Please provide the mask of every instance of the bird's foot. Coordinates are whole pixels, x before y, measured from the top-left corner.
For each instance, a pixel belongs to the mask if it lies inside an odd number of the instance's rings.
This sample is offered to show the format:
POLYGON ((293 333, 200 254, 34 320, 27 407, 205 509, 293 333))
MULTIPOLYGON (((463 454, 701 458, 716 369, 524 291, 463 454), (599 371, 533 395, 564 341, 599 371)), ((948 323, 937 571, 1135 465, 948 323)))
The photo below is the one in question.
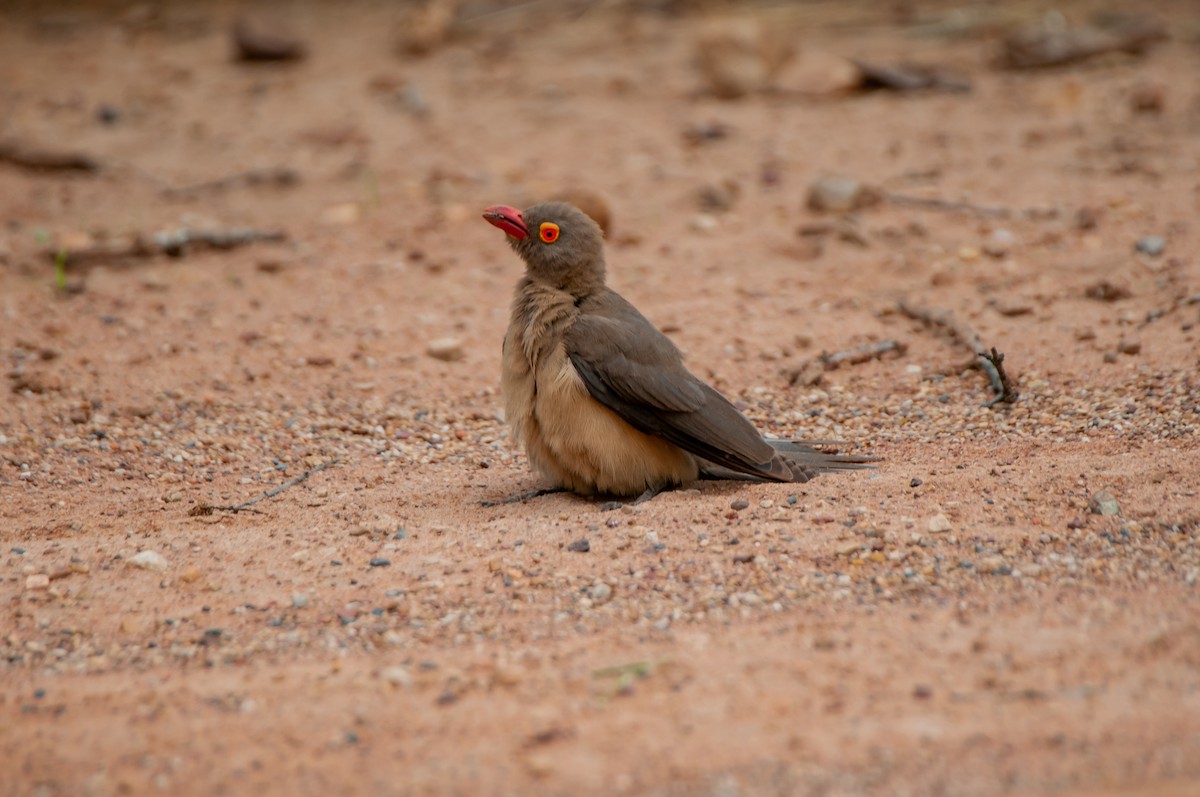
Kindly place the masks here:
POLYGON ((498 501, 483 500, 479 504, 484 507, 493 507, 522 502, 531 499, 547 495, 566 492, 566 488, 562 487, 555 487, 553 488, 544 488, 525 493, 520 494, 498 501))
POLYGON ((648 489, 639 496, 631 501, 608 501, 601 506, 601 511, 610 511, 619 509, 625 506, 635 506, 650 501, 659 494, 671 488, 665 487, 657 487, 648 489))

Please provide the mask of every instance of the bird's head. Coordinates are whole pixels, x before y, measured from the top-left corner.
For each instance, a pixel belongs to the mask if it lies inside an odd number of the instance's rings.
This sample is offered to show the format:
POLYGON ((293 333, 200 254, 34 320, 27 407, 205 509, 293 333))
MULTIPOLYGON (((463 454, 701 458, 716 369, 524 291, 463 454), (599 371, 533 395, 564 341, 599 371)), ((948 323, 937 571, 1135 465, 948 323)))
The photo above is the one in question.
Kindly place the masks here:
POLYGON ((550 202, 532 206, 522 211, 509 206, 497 205, 485 208, 483 218, 506 233, 509 243, 526 263, 528 275, 533 279, 582 298, 603 288, 605 275, 602 231, 595 221, 577 208, 563 202, 550 202))

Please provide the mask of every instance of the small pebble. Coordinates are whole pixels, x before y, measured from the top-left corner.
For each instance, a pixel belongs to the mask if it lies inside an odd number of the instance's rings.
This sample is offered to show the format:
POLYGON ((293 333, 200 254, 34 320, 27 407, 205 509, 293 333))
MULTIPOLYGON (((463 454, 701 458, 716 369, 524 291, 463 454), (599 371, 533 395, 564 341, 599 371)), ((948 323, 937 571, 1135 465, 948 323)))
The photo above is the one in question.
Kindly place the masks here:
POLYGON ((463 359, 465 353, 462 341, 450 337, 432 340, 427 346, 426 352, 429 356, 442 361, 451 362, 463 359))
POLYGON ((1100 301, 1109 302, 1119 301, 1130 297, 1132 294, 1130 290, 1124 286, 1115 284, 1107 280, 1100 280, 1088 286, 1085 292, 1086 297, 1100 301))
POLYGON ((997 555, 983 557, 979 562, 977 568, 978 572, 989 574, 1003 575, 1007 572, 1011 572, 1011 568, 1007 568, 1005 559, 1001 556, 997 555))
POLYGON ((168 566, 168 561, 159 553, 149 550, 138 552, 128 560, 130 564, 141 569, 155 570, 158 571, 165 570, 168 566))
POLYGON ((1165 250, 1166 242, 1164 238, 1160 236, 1146 236, 1138 240, 1135 245, 1136 252, 1153 257, 1160 255, 1165 250))
POLYGON ((1097 492, 1090 497, 1088 506, 1090 513, 1104 516, 1120 516, 1120 510, 1119 505, 1112 493, 1104 492, 1097 492))
POLYGON ((728 179, 719 183, 714 183, 703 186, 697 193, 697 203, 702 211, 714 213, 725 212, 732 208, 740 192, 740 187, 736 181, 728 179))
POLYGON ((237 58, 244 61, 288 61, 303 58, 306 50, 304 43, 272 19, 255 19, 244 17, 237 20, 233 30, 233 36, 237 58))
POLYGON ((1117 346, 1117 352, 1128 355, 1135 355, 1140 353, 1142 347, 1140 342, 1135 340, 1120 340, 1117 346))
POLYGON ((1001 258, 1007 255, 1011 250, 1016 241, 1015 236, 1011 231, 1001 228, 992 231, 988 236, 983 245, 983 251, 992 258, 1001 258))
POLYGON ((924 482, 919 478, 912 478, 910 482, 910 487, 915 488, 920 487, 924 482))
POLYGON ((589 596, 594 603, 598 605, 608 601, 612 595, 612 588, 603 582, 598 582, 589 589, 589 596))
POLYGON ((428 116, 431 110, 431 106, 418 85, 412 81, 407 81, 395 91, 394 98, 401 109, 415 117, 420 118, 428 116))
POLYGON ((301 609, 308 607, 310 603, 310 597, 305 593, 296 593, 292 595, 291 603, 294 608, 301 609))
POLYGON ((1163 111, 1165 104, 1165 90, 1163 86, 1158 84, 1142 83, 1134 87, 1130 100, 1130 107, 1135 112, 1157 114, 1163 111))
POLYGON ((45 574, 32 574, 27 577, 25 583, 25 590, 34 591, 48 589, 50 585, 50 577, 45 574))
POLYGON ((380 678, 392 686, 403 688, 410 688, 413 684, 413 679, 407 668, 400 666, 387 667, 380 671, 380 678))
POLYGON ((838 175, 832 175, 820 178, 811 184, 806 202, 810 210, 821 212, 846 213, 876 204, 882 199, 879 191, 852 178, 838 175))
POLYGON ((389 567, 392 563, 390 559, 379 557, 370 558, 369 565, 371 567, 389 567))
POLYGON ((590 544, 588 538, 581 538, 571 542, 568 546, 568 551, 574 552, 585 553, 590 551, 590 544))
POLYGON ((928 533, 936 534, 947 533, 952 529, 952 525, 945 514, 940 513, 928 519, 927 527, 928 533))
POLYGON ((101 123, 109 125, 114 124, 120 120, 121 114, 120 110, 115 106, 108 103, 101 103, 96 110, 96 117, 101 123))
POLYGON ((748 500, 741 498, 734 500, 730 505, 730 509, 737 511, 743 510, 748 508, 749 504, 748 500))

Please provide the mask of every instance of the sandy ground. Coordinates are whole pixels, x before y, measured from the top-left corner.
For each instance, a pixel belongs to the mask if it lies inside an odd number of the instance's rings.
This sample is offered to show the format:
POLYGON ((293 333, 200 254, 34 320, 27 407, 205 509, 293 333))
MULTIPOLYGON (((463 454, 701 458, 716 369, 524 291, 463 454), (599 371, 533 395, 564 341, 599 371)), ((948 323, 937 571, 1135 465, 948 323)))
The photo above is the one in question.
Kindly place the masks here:
MULTIPOLYGON (((39 172, 0 162, 0 343, 5 371, 0 410, 0 794, 145 794, 1042 795, 1200 795, 1200 445, 1200 181, 1200 19, 1188 2, 1151 4, 1172 35, 1142 57, 1115 55, 1051 72, 1002 72, 991 64, 1001 26, 1043 19, 1040 5, 920 5, 903 21, 885 4, 795 4, 752 10, 799 48, 771 91, 728 102, 707 94, 692 57, 702 20, 602 5, 576 14, 543 4, 480 19, 423 58, 396 54, 397 8, 291 2, 272 12, 310 45, 302 62, 256 65, 230 60, 231 5, 9 7, 0 13, 0 140, 87 152, 101 165, 95 173, 39 172), (885 459, 877 470, 794 485, 704 484, 611 512, 586 499, 557 495, 490 509, 480 505, 540 486, 500 421, 499 346, 519 263, 478 211, 582 188, 601 193, 611 210, 610 282, 678 342, 691 364, 770 434, 841 439, 885 459), (247 227, 285 232, 287 240, 165 256, 68 261, 67 291, 56 289, 52 253, 180 228, 247 227), (971 92, 829 94, 846 73, 841 56, 945 64, 973 83, 971 92), (1020 400, 986 408, 992 390, 963 347, 896 310, 900 300, 949 311, 1004 354, 1020 400), (1003 215, 886 201, 843 217, 806 208, 807 186, 837 172, 891 192, 1007 210, 1003 215), (818 356, 888 340, 903 353, 826 370, 818 356), (201 185, 231 174, 287 168, 296 180, 201 185), (287 484, 243 513, 204 507, 235 505, 287 484), (1158 255, 1133 250, 1148 235, 1164 239, 1158 255), (1120 514, 1089 511, 1108 492, 1120 514)), ((1066 21, 1081 24, 1098 4, 1066 4, 1066 21)))

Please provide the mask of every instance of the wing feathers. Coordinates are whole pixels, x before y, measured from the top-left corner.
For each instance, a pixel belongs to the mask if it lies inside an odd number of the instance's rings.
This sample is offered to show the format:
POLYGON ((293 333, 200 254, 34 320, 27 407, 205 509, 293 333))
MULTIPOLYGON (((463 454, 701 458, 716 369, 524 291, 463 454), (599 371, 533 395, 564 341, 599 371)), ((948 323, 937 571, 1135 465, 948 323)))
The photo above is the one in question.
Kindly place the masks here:
POLYGON ((583 302, 579 317, 564 337, 568 356, 591 396, 639 431, 659 436, 710 464, 709 475, 737 474, 746 478, 786 482, 806 482, 820 472, 867 468, 875 458, 824 452, 812 446, 824 441, 764 440, 757 430, 730 402, 687 370, 677 348, 630 304, 610 290, 583 302))

